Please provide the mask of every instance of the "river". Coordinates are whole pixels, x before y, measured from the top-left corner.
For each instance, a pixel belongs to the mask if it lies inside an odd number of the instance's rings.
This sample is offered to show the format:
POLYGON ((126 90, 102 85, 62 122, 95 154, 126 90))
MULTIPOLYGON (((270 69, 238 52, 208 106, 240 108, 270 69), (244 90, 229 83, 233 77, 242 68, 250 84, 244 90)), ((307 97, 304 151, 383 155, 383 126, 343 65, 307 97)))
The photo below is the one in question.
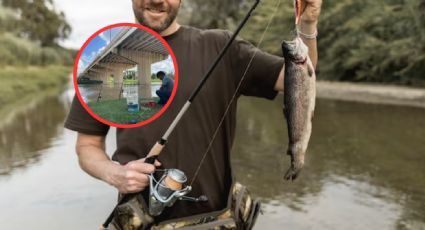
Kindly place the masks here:
MULTIPOLYGON (((425 229, 425 109, 324 100, 318 100, 314 121, 312 137, 305 168, 297 181, 292 183, 283 181, 283 174, 289 165, 288 158, 284 153, 287 143, 287 136, 281 108, 281 98, 272 101, 250 98, 243 98, 239 101, 237 133, 232 158, 235 177, 248 186, 252 193, 263 200, 264 214, 260 216, 255 229, 395 229, 425 229)), ((88 176, 80 170, 74 148, 76 134, 62 128, 73 93, 71 85, 65 92, 51 93, 34 98, 14 107, 4 116, 0 123, 0 228, 9 230, 22 229, 44 230, 49 229, 97 229, 113 206, 116 194, 113 188, 88 176)), ((113 153, 115 136, 113 129, 107 139, 107 152, 113 153)))
POLYGON ((124 85, 117 83, 107 83, 103 84, 97 84, 79 85, 79 90, 83 100, 87 103, 92 102, 96 102, 100 96, 104 100, 116 100, 122 97, 125 97, 124 93, 128 90, 125 89, 135 88, 139 87, 140 92, 146 91, 146 87, 150 87, 150 97, 157 97, 156 92, 160 88, 161 84, 153 84, 150 86, 138 85, 124 85))

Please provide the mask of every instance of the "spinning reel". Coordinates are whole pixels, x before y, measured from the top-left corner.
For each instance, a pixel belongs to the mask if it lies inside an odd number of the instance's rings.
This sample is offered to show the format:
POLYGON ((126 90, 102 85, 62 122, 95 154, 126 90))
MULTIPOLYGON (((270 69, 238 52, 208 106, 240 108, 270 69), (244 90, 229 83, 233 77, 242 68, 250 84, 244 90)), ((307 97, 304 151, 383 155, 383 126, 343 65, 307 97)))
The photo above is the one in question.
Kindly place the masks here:
POLYGON ((185 196, 187 194, 192 190, 192 187, 188 185, 184 187, 184 183, 186 183, 187 179, 186 175, 181 170, 175 169, 167 169, 165 170, 161 170, 163 173, 159 180, 156 179, 152 173, 149 177, 150 179, 149 206, 149 214, 153 216, 157 216, 161 214, 165 207, 170 207, 174 204, 176 200, 181 200, 197 202, 206 201, 208 200, 204 194, 198 198, 185 196))
MULTIPOLYGON (((204 201, 208 201, 207 197, 203 195, 198 198, 184 196, 192 190, 191 186, 182 187, 187 180, 186 175, 181 171, 177 169, 164 170, 164 173, 160 179, 156 180, 153 174, 149 175, 150 179, 149 206, 149 215, 156 216, 161 214, 165 207, 171 207, 177 199, 197 202, 204 201)), ((161 152, 167 142, 168 138, 183 116, 188 110, 201 89, 229 48, 261 0, 256 0, 236 30, 225 45, 191 95, 161 138, 151 149, 145 161, 152 159, 151 165, 161 152)), ((127 201, 132 197, 132 194, 125 194, 119 201, 102 226, 106 229, 113 219, 116 208, 127 201)))

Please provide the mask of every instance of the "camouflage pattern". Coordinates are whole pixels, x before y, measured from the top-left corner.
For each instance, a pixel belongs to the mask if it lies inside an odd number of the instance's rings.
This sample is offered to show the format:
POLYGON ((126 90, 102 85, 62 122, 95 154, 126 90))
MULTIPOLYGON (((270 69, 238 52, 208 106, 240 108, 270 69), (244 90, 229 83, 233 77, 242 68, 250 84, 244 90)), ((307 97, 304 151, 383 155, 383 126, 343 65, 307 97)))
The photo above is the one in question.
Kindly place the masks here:
POLYGON ((212 216, 199 218, 183 220, 165 224, 161 225, 156 225, 151 227, 151 230, 161 230, 178 229, 190 227, 195 227, 195 225, 197 229, 210 229, 214 230, 229 229, 237 229, 237 228, 236 224, 232 218, 232 215, 230 210, 226 211, 220 215, 216 216, 212 216), (218 220, 229 220, 229 222, 224 225, 219 225, 221 222, 218 220), (211 226, 215 221, 217 224, 217 226, 211 226), (206 226, 207 224, 208 226, 207 228, 203 228, 202 226, 206 226))
POLYGON ((206 214, 201 217, 188 217, 174 222, 150 226, 153 222, 153 218, 148 214, 147 207, 144 201, 136 198, 134 198, 127 203, 120 206, 116 213, 116 215, 112 224, 115 227, 109 229, 126 230, 143 230, 147 229, 154 230, 183 229, 209 229, 216 230, 227 229, 232 230, 247 229, 251 229, 255 221, 256 215, 253 211, 258 211, 257 201, 253 201, 245 186, 244 186, 239 183, 235 183, 232 188, 232 195, 230 203, 224 212, 220 213, 215 212, 210 215, 206 214))
POLYGON ((136 196, 124 204, 117 207, 114 218, 113 222, 111 224, 118 230, 141 230, 148 229, 151 224, 153 223, 154 219, 148 214, 147 210, 147 206, 141 196, 136 196))

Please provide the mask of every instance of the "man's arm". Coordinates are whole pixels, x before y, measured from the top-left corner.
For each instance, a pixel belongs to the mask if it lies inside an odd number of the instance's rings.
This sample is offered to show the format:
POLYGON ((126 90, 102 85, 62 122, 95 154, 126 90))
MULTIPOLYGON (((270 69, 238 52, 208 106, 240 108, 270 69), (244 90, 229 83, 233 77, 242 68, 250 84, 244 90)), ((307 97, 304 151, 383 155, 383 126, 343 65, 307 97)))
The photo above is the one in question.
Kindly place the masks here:
MULTIPOLYGON (((303 0, 306 5, 305 9, 302 14, 300 24, 298 29, 301 33, 305 34, 309 34, 309 35, 317 33, 317 28, 318 18, 320 14, 321 10, 322 0, 303 0)), ((314 68, 316 68, 318 60, 317 43, 317 39, 308 39, 302 36, 300 36, 309 49, 309 56, 313 64, 314 68)), ((284 91, 284 65, 275 84, 274 90, 278 91, 284 91)))
MULTIPOLYGON (((105 136, 97 136, 78 133, 76 148, 76 150, 79 160, 80 167, 91 176, 104 181, 112 185, 118 189, 120 193, 133 193, 141 191, 149 184, 149 180, 146 174, 152 173, 155 169, 153 165, 144 163, 144 159, 130 162, 125 165, 120 165, 113 162, 105 152, 105 136)), ((160 162, 156 162, 155 165, 159 166, 160 162)))

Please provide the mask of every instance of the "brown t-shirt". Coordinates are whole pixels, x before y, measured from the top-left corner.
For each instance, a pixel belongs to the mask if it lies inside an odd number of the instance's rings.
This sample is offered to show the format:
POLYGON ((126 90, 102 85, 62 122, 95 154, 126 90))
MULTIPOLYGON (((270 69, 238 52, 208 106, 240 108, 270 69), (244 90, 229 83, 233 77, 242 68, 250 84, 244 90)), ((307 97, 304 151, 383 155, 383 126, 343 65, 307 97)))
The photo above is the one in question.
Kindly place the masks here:
MULTIPOLYGON (((246 42, 238 39, 233 44, 193 102, 191 107, 184 116, 171 135, 159 158, 165 168, 176 168, 185 172, 188 177, 188 181, 191 181, 216 128, 251 58, 257 48, 246 42)), ((201 30, 190 27, 182 26, 177 32, 164 38, 169 43, 175 54, 179 69, 178 88, 174 99, 168 109, 161 117, 142 127, 130 129, 117 129, 117 149, 113 155, 113 159, 123 164, 146 156, 150 149, 161 137, 200 81, 203 76, 232 34, 222 30, 201 30)), ((177 201, 173 207, 166 208, 157 221, 166 220, 222 209, 226 206, 227 198, 232 181, 232 176, 230 164, 230 151, 233 143, 235 131, 236 103, 235 101, 229 111, 210 151, 207 156, 193 185, 193 191, 187 195, 197 197, 205 194, 208 198, 208 202, 197 203, 184 201, 177 201)), ((273 88, 284 63, 284 59, 259 51, 256 55, 241 87, 239 94, 273 99, 277 93, 273 88)), ((70 112, 65 124, 66 128, 83 133, 97 135, 106 135, 109 127, 95 120, 83 109, 78 100, 74 98, 70 112)))

